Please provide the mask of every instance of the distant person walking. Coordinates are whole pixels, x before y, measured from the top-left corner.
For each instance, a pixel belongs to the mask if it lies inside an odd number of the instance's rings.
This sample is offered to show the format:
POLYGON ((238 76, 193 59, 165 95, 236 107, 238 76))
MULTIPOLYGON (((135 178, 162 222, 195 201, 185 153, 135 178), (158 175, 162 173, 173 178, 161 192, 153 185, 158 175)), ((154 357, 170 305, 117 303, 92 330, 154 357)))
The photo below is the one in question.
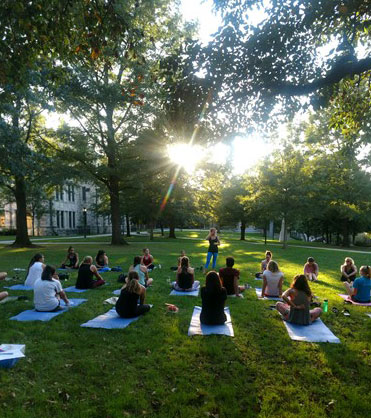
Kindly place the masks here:
POLYGON ((215 269, 218 253, 218 247, 220 244, 219 238, 218 237, 216 228, 211 228, 209 233, 207 237, 206 238, 209 242, 209 247, 208 249, 206 262, 205 266, 205 270, 208 269, 211 259, 212 258, 213 259, 212 264, 212 269, 215 269))

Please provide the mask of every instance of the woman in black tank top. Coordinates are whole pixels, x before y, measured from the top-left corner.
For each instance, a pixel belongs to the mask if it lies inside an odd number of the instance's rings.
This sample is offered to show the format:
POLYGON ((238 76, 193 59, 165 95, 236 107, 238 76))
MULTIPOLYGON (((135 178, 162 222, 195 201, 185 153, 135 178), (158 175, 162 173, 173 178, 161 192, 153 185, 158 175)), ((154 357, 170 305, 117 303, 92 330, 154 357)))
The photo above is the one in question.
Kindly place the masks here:
POLYGON ((216 228, 211 228, 209 233, 207 237, 206 238, 209 242, 209 246, 207 254, 206 264, 205 265, 205 269, 208 269, 211 259, 212 258, 213 258, 212 265, 212 269, 215 269, 216 265, 216 262, 218 254, 218 247, 220 244, 219 238, 218 237, 216 228))
POLYGON ((180 265, 177 271, 176 281, 173 286, 175 290, 180 291, 192 291, 198 289, 199 285, 199 281, 194 281, 194 269, 189 266, 189 258, 185 256, 180 259, 180 265))

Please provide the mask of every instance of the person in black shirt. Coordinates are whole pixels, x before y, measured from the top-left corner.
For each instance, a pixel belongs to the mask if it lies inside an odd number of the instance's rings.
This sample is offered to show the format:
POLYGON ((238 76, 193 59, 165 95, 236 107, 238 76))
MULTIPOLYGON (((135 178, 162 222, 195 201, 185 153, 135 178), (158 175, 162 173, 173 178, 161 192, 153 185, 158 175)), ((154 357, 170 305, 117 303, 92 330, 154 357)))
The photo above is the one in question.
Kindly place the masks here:
POLYGON ((95 288, 101 286, 105 284, 105 282, 99 274, 96 267, 92 264, 93 260, 91 256, 86 256, 80 266, 78 273, 78 277, 76 283, 76 288, 81 289, 86 289, 95 288), (94 275, 97 280, 92 279, 94 275))
POLYGON ((131 271, 128 275, 127 282, 122 288, 119 298, 116 303, 116 311, 119 316, 125 318, 131 318, 136 317, 145 313, 150 310, 150 305, 144 304, 146 292, 145 288, 139 284, 139 274, 135 271, 131 271), (137 304, 139 299, 139 305, 137 304))
POLYGON ((209 233, 207 237, 205 239, 209 241, 209 246, 208 250, 206 263, 205 266, 205 270, 208 269, 211 259, 212 258, 213 258, 212 265, 212 269, 215 269, 217 257, 218 255, 218 247, 220 244, 219 238, 218 237, 216 228, 211 228, 209 233))
POLYGON ((206 286, 201 288, 202 308, 200 316, 200 320, 202 324, 209 325, 217 325, 224 324, 227 318, 224 312, 224 305, 227 298, 227 294, 226 289, 222 287, 221 282, 218 275, 215 271, 210 271, 206 276, 206 286))
POLYGON ((77 254, 72 246, 70 246, 67 251, 67 254, 65 259, 63 263, 62 264, 61 268, 65 268, 78 269, 79 267, 79 259, 78 252, 77 254))
POLYGON ((188 257, 184 256, 181 260, 180 266, 178 268, 176 277, 176 281, 173 285, 174 289, 178 291, 182 291, 186 292, 191 291, 198 289, 200 282, 194 280, 194 269, 189 266, 189 261, 188 257))

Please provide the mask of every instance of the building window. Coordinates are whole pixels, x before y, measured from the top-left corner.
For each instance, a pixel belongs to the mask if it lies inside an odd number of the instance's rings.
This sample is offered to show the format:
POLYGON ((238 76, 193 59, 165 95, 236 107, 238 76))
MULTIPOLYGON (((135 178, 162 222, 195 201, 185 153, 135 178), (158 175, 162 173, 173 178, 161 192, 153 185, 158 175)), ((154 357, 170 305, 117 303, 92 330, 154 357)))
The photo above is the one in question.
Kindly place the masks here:
POLYGON ((70 211, 68 212, 69 216, 69 228, 72 228, 72 212, 70 211))
POLYGON ((76 226, 75 212, 72 212, 72 218, 73 228, 77 227, 76 226))
POLYGON ((63 187, 64 186, 60 186, 60 200, 63 201, 64 194, 63 187))
POLYGON ((86 201, 86 191, 87 191, 85 187, 83 185, 82 190, 82 200, 85 201, 86 201))
POLYGON ((60 211, 60 220, 61 228, 64 228, 65 227, 64 222, 64 211, 60 211))
POLYGON ((57 228, 60 228, 60 223, 59 212, 57 209, 56 214, 57 228))
POLYGON ((75 194, 74 187, 72 184, 71 189, 72 202, 76 201, 75 200, 75 194))
POLYGON ((55 198, 58 202, 59 198, 59 188, 57 185, 55 192, 55 198))

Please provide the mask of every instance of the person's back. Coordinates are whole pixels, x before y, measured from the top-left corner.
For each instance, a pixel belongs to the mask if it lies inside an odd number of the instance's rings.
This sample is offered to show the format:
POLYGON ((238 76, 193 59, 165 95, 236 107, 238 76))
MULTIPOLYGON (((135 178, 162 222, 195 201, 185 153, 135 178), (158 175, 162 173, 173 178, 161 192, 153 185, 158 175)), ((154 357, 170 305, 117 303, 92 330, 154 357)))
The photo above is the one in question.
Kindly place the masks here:
POLYGON ((310 312, 310 304, 308 296, 304 291, 300 290, 296 290, 296 294, 293 299, 293 303, 297 306, 304 305, 304 309, 298 309, 291 307, 289 316, 287 321, 300 325, 308 325, 311 323, 310 312))
POLYGON ((194 281, 194 275, 191 273, 186 269, 187 270, 183 270, 179 273, 178 274, 177 278, 178 286, 180 289, 187 289, 192 288, 194 281))
POLYGON ((78 271, 78 275, 76 283, 76 288, 79 289, 89 289, 93 287, 94 282, 93 277, 93 273, 91 270, 91 264, 83 263, 82 263, 78 271))
POLYGON ((221 282, 218 275, 215 271, 212 271, 207 274, 206 279, 206 284, 201 290, 202 306, 202 310, 200 316, 200 320, 202 324, 209 325, 214 325, 223 324, 226 320, 226 316, 224 312, 224 307, 225 301, 227 297, 227 293, 225 288, 221 286, 221 282))
POLYGON ((224 267, 219 270, 219 274, 222 281, 222 285, 226 290, 228 295, 232 295, 235 294, 235 290, 234 283, 235 277, 239 277, 239 271, 236 269, 232 267, 224 267))
POLYGON ((36 261, 30 268, 25 282, 25 286, 34 287, 34 285, 39 278, 40 280, 43 270, 43 263, 40 261, 36 261))
POLYGON ((358 290, 356 295, 351 298, 355 300, 356 301, 362 303, 369 303, 370 301, 371 283, 371 279, 368 278, 364 276, 362 276, 354 280, 353 284, 353 288, 358 290))
POLYGON ((54 278, 50 280, 43 280, 40 278, 35 282, 34 287, 34 303, 36 311, 52 311, 59 306, 59 300, 56 295, 60 293, 63 290, 60 282, 54 278))
POLYGON ((137 264, 133 267, 133 271, 137 272, 139 277, 139 283, 143 286, 147 285, 146 284, 146 278, 145 274, 142 270, 141 268, 141 264, 137 264))
POLYGON ((128 318, 137 317, 137 308, 139 295, 133 292, 129 292, 125 287, 121 292, 119 298, 116 303, 116 311, 120 317, 128 318))
POLYGON ((265 296, 269 296, 276 297, 280 295, 279 286, 280 281, 284 274, 280 271, 276 272, 271 272, 270 270, 266 269, 263 274, 263 278, 267 279, 266 280, 267 285, 265 291, 265 296))

